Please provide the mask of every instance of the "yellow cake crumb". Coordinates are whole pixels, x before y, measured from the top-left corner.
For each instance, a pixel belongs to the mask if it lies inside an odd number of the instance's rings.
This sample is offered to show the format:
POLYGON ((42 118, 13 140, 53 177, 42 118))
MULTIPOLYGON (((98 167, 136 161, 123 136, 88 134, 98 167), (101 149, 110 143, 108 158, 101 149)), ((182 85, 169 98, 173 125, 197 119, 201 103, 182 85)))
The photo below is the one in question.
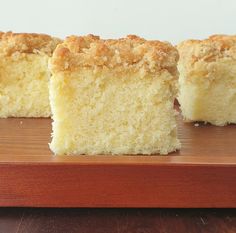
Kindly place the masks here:
POLYGON ((147 41, 136 36, 131 36, 117 40, 103 40, 98 37, 90 35, 83 37, 71 36, 57 47, 50 62, 52 77, 50 81, 50 100, 53 117, 53 136, 50 147, 55 154, 60 155, 85 154, 89 155, 100 154, 166 154, 180 148, 180 144, 177 138, 175 112, 173 105, 176 94, 177 71, 176 66, 178 58, 177 50, 168 43, 156 41, 147 41))
POLYGON ((47 117, 51 115, 49 100, 49 92, 48 87, 50 75, 48 67, 48 60, 56 46, 61 41, 48 35, 38 34, 16 33, 9 32, 0 34, 0 117, 4 118, 9 117, 47 117))
POLYGON ((178 99, 181 106, 182 113, 186 121, 199 121, 208 122, 214 125, 222 126, 231 123, 236 123, 236 36, 218 35, 214 35, 205 40, 188 40, 183 42, 178 45, 178 49, 180 56, 178 66, 180 74, 179 83, 180 89, 178 99))

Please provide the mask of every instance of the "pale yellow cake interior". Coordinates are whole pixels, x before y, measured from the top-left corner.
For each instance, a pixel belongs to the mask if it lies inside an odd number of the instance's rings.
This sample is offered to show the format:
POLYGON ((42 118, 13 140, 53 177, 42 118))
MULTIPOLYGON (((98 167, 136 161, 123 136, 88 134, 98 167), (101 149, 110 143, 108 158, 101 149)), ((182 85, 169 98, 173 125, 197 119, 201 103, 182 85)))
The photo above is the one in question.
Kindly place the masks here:
POLYGON ((166 154, 179 148, 180 144, 176 135, 176 129, 175 112, 173 108, 174 95, 173 78, 167 70, 156 74, 150 74, 140 71, 134 73, 128 72, 119 74, 110 70, 95 73, 89 69, 82 69, 76 72, 55 73, 52 77, 50 83, 50 98, 53 115, 53 138, 50 146, 54 153, 59 155, 66 154, 152 154, 157 153, 166 154))
POLYGON ((57 45, 62 42, 61 40, 44 34, 28 33, 19 33, 7 32, 5 33, 0 33, 0 118, 13 117, 49 117, 51 113, 49 101, 49 84, 50 72, 48 66, 48 61, 57 45))
POLYGON ((178 99, 181 106, 182 114, 186 121, 199 121, 208 122, 214 125, 221 126, 231 123, 236 123, 236 37, 234 36, 215 35, 205 40, 190 40, 183 42, 178 46, 180 57, 178 68, 180 73, 179 82, 179 94, 178 99))
POLYGON ((49 92, 48 87, 49 83, 50 73, 48 69, 48 55, 28 54, 23 54, 17 53, 13 56, 4 57, 4 59, 0 59, 0 117, 47 117, 51 115, 49 100, 49 92))
POLYGON ((178 99, 181 106, 182 113, 186 121, 201 121, 208 122, 215 125, 222 126, 231 123, 236 123, 236 61, 229 59, 220 59, 211 63, 199 62, 194 65, 194 69, 190 72, 186 72, 183 67, 179 63, 180 78, 179 76, 180 90, 178 99))

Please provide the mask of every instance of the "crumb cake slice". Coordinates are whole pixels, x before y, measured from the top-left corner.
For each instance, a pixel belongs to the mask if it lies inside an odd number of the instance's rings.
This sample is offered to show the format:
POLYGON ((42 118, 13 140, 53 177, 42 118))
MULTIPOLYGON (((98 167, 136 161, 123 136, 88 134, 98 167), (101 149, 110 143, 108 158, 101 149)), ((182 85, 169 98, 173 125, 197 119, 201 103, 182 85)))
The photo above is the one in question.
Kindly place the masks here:
POLYGON ((70 36, 56 48, 50 62, 52 76, 50 80, 50 100, 53 116, 53 126, 52 141, 50 145, 51 150, 57 155, 70 154, 153 154, 157 153, 166 154, 180 148, 180 144, 176 134, 176 128, 175 111, 173 107, 176 92, 178 51, 169 44, 157 41, 149 41, 133 36, 117 40, 103 40, 98 37, 90 35, 83 37, 70 36))
POLYGON ((179 80, 180 90, 178 98, 181 108, 183 116, 186 121, 199 121, 208 122, 215 125, 222 126, 231 123, 236 123, 236 36, 215 35, 203 40, 188 40, 181 43, 178 46, 180 57, 178 65, 180 76, 179 80))
POLYGON ((61 41, 48 35, 38 34, 16 33, 8 32, 6 33, 0 33, 0 117, 4 118, 9 117, 47 117, 51 115, 49 100, 49 87, 48 89, 50 74, 48 67, 48 60, 56 46, 61 41))

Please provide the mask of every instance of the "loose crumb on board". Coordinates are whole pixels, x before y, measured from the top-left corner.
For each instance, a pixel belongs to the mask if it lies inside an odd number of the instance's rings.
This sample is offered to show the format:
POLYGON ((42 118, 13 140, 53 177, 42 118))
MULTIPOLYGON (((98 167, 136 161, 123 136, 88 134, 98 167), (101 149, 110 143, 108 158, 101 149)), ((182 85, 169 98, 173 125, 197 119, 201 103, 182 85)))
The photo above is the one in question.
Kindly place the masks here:
POLYGON ((197 127, 199 126, 199 123, 195 123, 194 126, 197 127))

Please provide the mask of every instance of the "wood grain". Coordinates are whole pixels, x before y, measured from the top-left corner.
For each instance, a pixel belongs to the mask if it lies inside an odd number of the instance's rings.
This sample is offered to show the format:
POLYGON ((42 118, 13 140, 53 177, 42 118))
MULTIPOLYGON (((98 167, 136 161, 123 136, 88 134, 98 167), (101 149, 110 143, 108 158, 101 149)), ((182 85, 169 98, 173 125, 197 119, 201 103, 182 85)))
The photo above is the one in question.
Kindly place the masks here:
POLYGON ((179 134, 182 144, 182 148, 180 152, 173 153, 168 156, 62 156, 58 157, 52 155, 48 147, 48 142, 50 141, 51 125, 50 119, 26 119, 22 118, 16 119, 0 119, 0 206, 81 207, 236 207, 236 126, 217 127, 201 124, 198 128, 189 123, 184 123, 179 118, 179 134))

